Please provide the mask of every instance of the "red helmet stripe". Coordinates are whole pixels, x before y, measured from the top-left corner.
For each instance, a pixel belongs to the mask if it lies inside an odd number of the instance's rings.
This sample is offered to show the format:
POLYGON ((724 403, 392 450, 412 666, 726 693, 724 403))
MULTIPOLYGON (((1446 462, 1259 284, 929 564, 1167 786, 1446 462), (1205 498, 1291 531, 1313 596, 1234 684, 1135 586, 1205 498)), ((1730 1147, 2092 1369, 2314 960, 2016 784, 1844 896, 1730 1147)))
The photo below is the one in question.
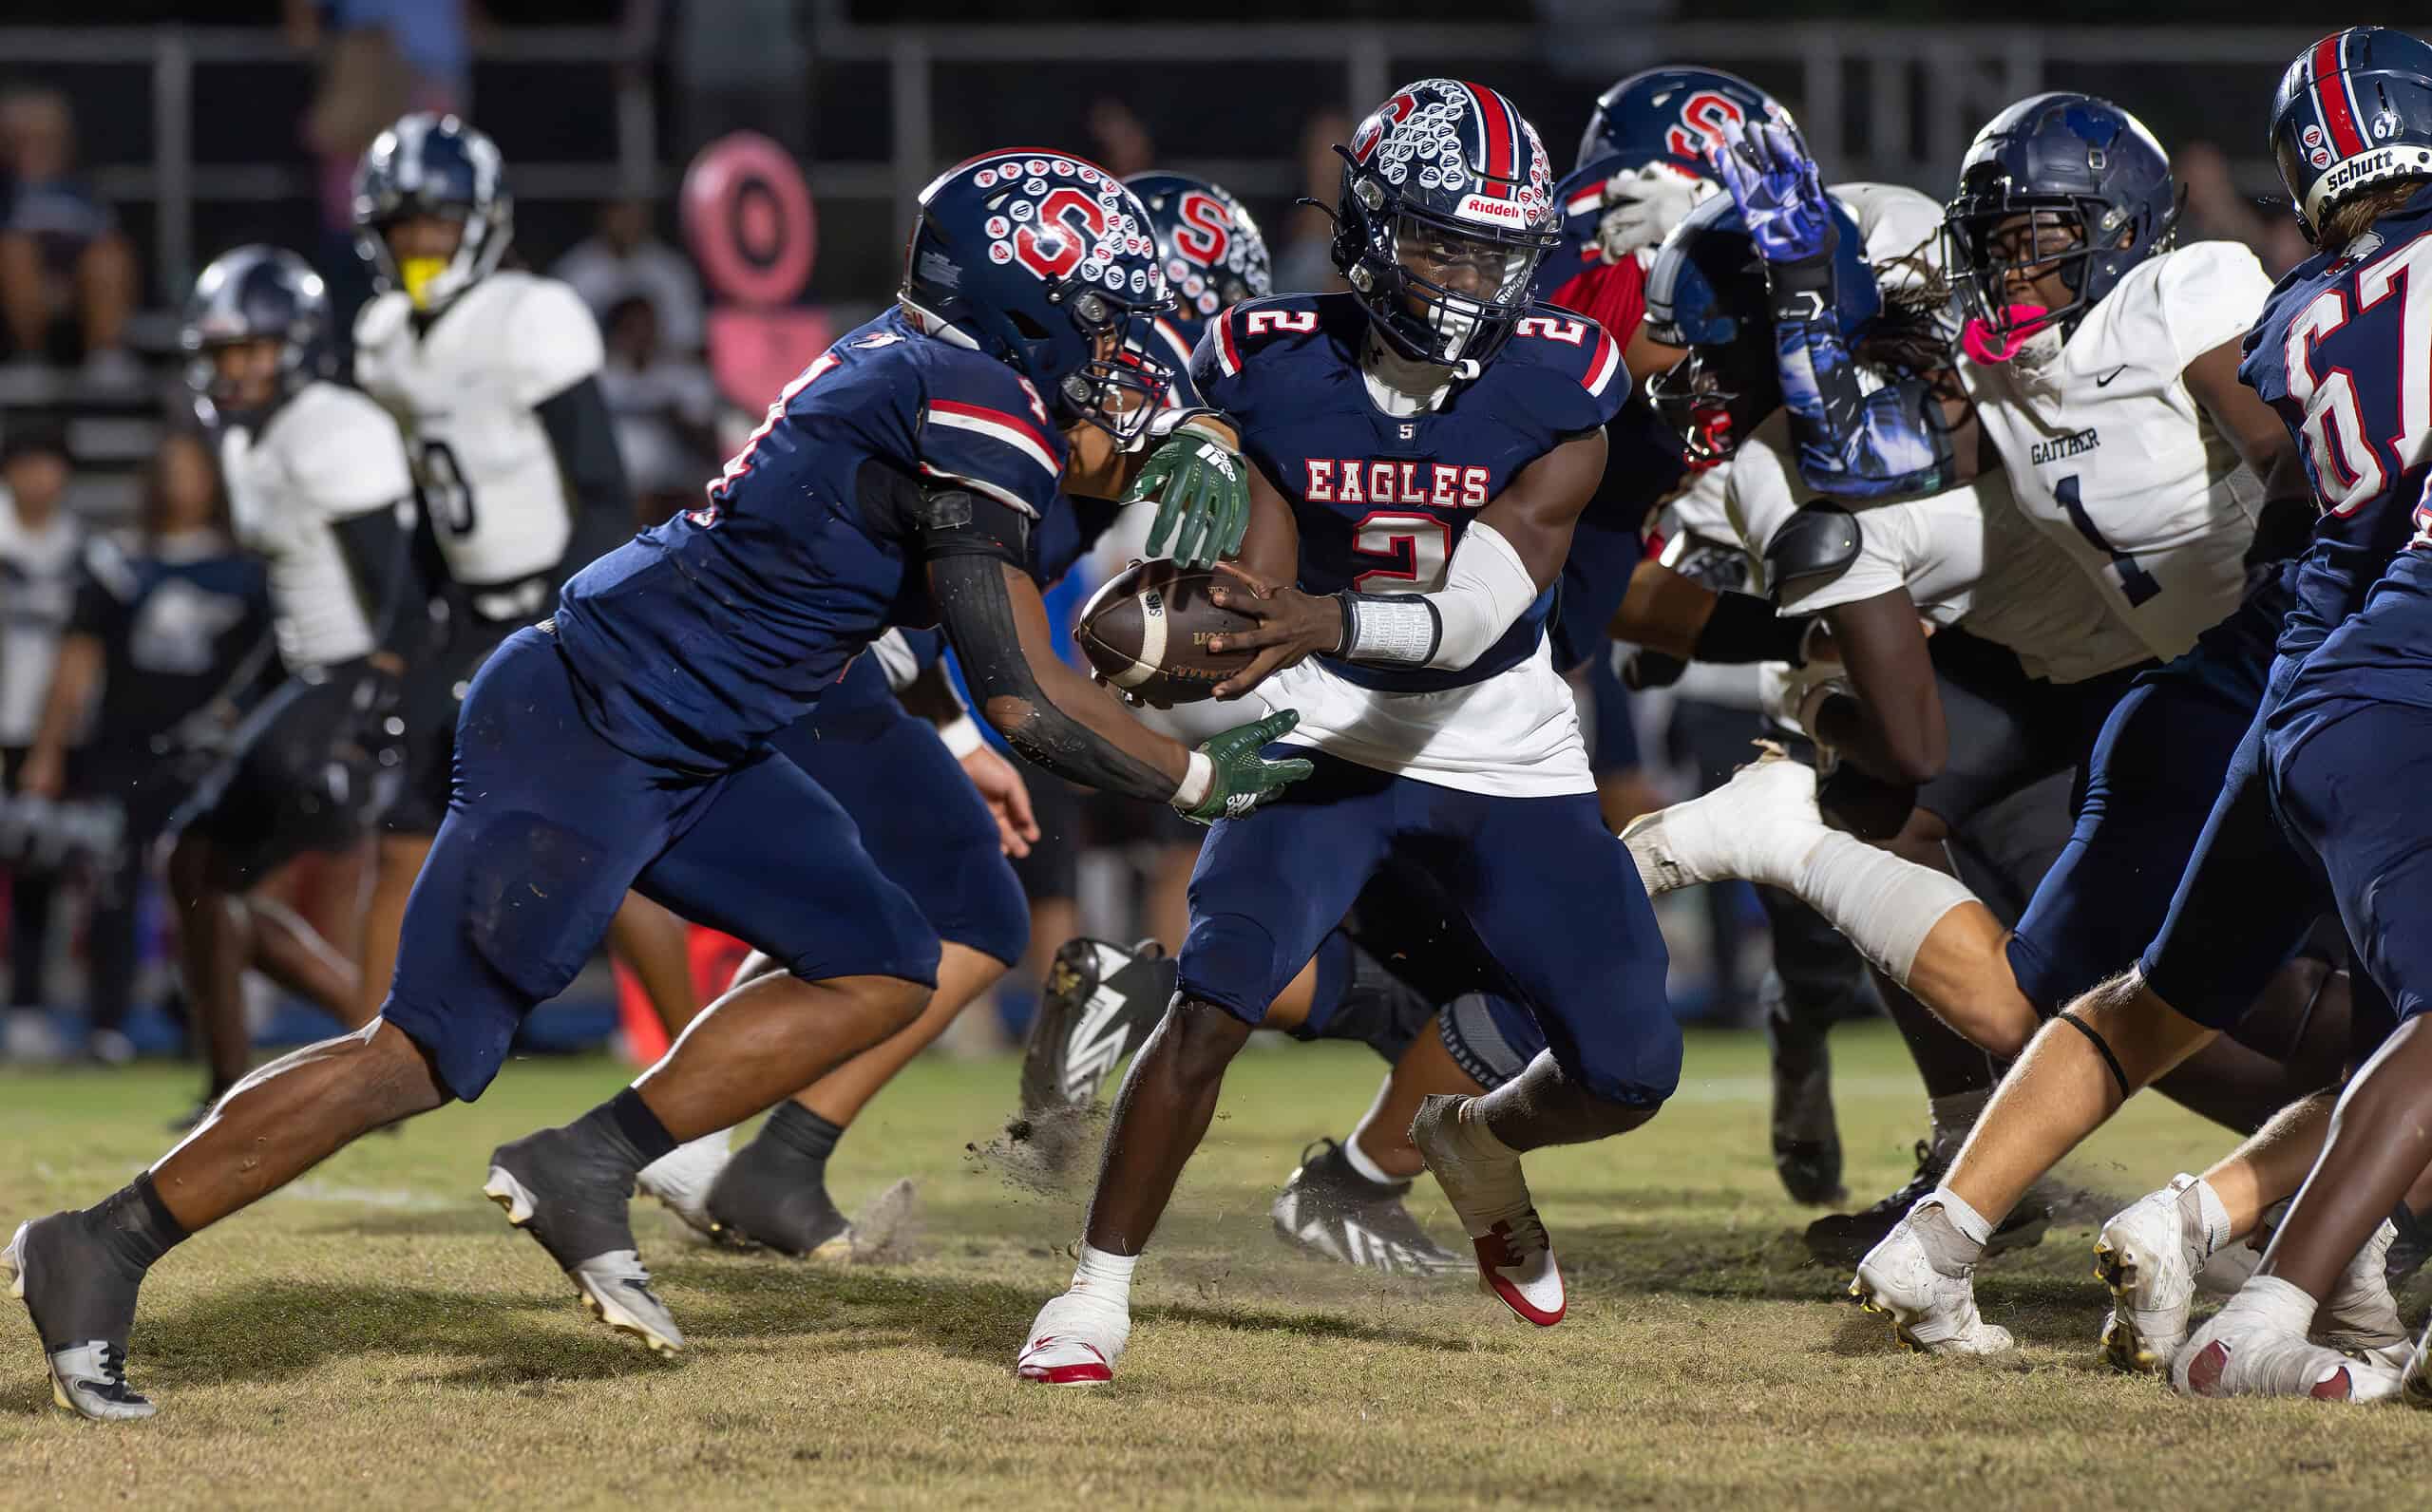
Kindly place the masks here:
POLYGON ((1516 165, 1518 135, 1509 102, 1492 88, 1464 81, 1463 86, 1471 93, 1485 129, 1485 150, 1482 170, 1486 181, 1482 186, 1486 192, 1498 198, 1509 198, 1519 175, 1516 165))
POLYGON ((2342 160, 2366 151, 2366 144, 2357 123, 2341 60, 2347 33, 2344 31, 2317 42, 2312 58, 2313 88, 2334 154, 2342 160))

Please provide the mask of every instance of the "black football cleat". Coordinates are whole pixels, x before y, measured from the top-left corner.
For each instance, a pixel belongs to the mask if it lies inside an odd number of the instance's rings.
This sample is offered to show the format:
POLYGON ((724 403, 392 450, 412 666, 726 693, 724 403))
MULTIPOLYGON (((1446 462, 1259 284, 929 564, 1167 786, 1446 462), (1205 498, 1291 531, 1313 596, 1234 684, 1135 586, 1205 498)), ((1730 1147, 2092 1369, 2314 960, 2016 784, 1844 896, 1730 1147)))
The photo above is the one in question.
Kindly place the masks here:
POLYGON ((1413 1182, 1377 1183, 1358 1173, 1335 1140, 1321 1139, 1304 1149, 1302 1162, 1270 1208, 1277 1236, 1300 1249, 1335 1261, 1396 1276, 1468 1275, 1473 1267, 1472 1258, 1437 1245, 1403 1204, 1413 1182))
POLYGON ((152 1417, 156 1406, 128 1387, 124 1373, 141 1278, 128 1279, 85 1213, 67 1211, 21 1224, 0 1257, 12 1295, 23 1301, 42 1341, 56 1405, 90 1420, 127 1421, 152 1417))
POLYGON ((573 1280, 589 1313, 610 1328, 640 1339, 653 1353, 674 1354, 685 1342, 671 1314, 652 1288, 650 1273, 641 1264, 629 1221, 634 1174, 613 1152, 593 1148, 587 1130, 580 1124, 539 1132, 495 1149, 484 1193, 503 1209, 509 1222, 534 1238, 573 1280))
POLYGON ((1831 1091, 1831 1068, 1826 1033, 1830 1026, 1812 1026, 1790 1019, 1776 1009, 1767 1019, 1772 1087, 1771 1143, 1777 1175, 1792 1200, 1812 1206, 1844 1201, 1849 1195, 1843 1184, 1843 1155, 1831 1091))
MULTIPOLYGON (((1828 1215, 1812 1222, 1805 1231, 1806 1247, 1816 1261, 1853 1267, 1890 1233, 1915 1202, 1935 1189, 1948 1166, 1948 1159, 1934 1155, 1924 1141, 1914 1145, 1918 1166, 1910 1180, 1867 1208, 1856 1212, 1828 1215)), ((1984 1252, 1985 1258, 2039 1243, 2053 1216, 2051 1205, 2033 1188, 2028 1195, 1993 1231, 1984 1252)))
POLYGON ((1026 1114, 1093 1105, 1113 1068, 1144 1043, 1168 1005, 1175 991, 1179 969, 1153 939, 1126 950, 1108 942, 1083 937, 1071 940, 1058 949, 1047 976, 1040 1005, 1026 1038, 1021 1079, 1021 1107, 1026 1114))
POLYGON ((832 1260, 850 1258, 851 1225, 830 1198, 824 1184, 825 1161, 812 1161, 764 1132, 733 1153, 709 1193, 706 1204, 712 1237, 719 1244, 737 1249, 767 1248, 790 1257, 832 1260))

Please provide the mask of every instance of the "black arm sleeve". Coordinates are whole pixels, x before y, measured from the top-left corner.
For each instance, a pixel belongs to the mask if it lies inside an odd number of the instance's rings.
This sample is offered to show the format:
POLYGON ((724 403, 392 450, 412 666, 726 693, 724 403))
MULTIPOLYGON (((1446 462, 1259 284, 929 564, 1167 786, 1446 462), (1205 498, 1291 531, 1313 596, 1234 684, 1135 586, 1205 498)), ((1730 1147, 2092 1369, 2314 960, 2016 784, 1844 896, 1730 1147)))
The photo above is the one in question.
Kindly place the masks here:
POLYGON ((401 501, 398 505, 368 511, 332 521, 331 528, 346 564, 366 621, 371 628, 375 650, 405 657, 422 625, 427 588, 418 572, 413 530, 398 517, 411 518, 409 505, 401 501))
POLYGON ((1720 594, 1692 651, 1695 661, 1716 664, 1738 664, 1771 661, 1803 665, 1802 644, 1811 623, 1810 616, 1777 614, 1770 599, 1727 590, 1720 594))
POLYGON ((623 542, 636 527, 635 502, 617 444, 613 420, 596 376, 586 376, 534 406, 547 435, 575 512, 574 525, 560 576, 570 574, 623 542))
POLYGON ((1016 751, 1053 774, 1092 788, 1159 803, 1171 801, 1175 784, 1171 779, 1114 747, 1059 709, 1044 694, 1023 652, 1005 578, 1006 559, 973 549, 933 556, 929 562, 930 581, 940 618, 983 714, 1016 751))

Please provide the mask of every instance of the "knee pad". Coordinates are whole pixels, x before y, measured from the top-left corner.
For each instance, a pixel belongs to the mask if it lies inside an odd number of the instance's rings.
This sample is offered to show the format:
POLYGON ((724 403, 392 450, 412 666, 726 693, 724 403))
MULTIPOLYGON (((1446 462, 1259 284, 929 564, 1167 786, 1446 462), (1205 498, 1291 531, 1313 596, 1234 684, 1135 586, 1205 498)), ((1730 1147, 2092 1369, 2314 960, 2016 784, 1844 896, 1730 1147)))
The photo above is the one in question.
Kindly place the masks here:
POLYGON ((1194 918, 1179 957, 1178 998, 1219 1008, 1254 1028, 1264 1021, 1275 997, 1298 972, 1301 962, 1280 970, 1274 938, 1259 922, 1241 914, 1212 914, 1194 918))
POLYGON ((1442 1043, 1457 1066, 1489 1091, 1516 1077, 1547 1044, 1532 1019, 1508 1000, 1474 992, 1454 999, 1437 1013, 1434 1024, 1442 1043))

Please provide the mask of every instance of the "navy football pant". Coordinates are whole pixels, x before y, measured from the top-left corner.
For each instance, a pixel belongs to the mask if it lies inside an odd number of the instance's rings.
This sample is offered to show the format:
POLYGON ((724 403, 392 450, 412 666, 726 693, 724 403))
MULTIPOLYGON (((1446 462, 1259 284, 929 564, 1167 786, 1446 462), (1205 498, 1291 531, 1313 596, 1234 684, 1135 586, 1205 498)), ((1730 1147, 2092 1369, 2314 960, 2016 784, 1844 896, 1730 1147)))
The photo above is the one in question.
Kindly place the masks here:
POLYGON ((458 732, 454 797, 408 903, 396 972, 383 1015, 430 1054, 443 1087, 461 1100, 477 1098, 495 1074, 525 1012, 564 989, 593 952, 629 886, 684 917, 739 937, 808 981, 867 973, 934 985, 940 944, 909 894, 884 877, 861 845, 851 818, 801 770, 774 751, 713 778, 680 775, 630 755, 600 738, 579 712, 572 679, 548 633, 533 628, 509 638, 472 682, 458 732))
POLYGON ((2411 705, 2358 700, 2313 709, 2293 744, 2275 731, 2266 744, 2273 795, 2290 834, 2320 861, 2360 966, 2377 984, 2401 1022, 2422 1010, 2432 990, 2432 816, 2418 800, 2432 780, 2432 709, 2411 705))
POLYGON ((1279 754, 1311 756, 1317 772, 1253 815, 1213 826, 1189 886, 1191 924, 1179 959, 1181 992, 1254 1024, 1340 922, 1378 868, 1396 860, 1424 872, 1451 899, 1545 1035, 1562 1067, 1598 1097, 1642 1107, 1661 1104, 1677 1087, 1682 1047, 1664 994, 1667 954, 1627 852, 1605 830, 1593 793, 1534 798, 1488 796, 1401 778, 1300 747, 1278 747, 1279 754))
MULTIPOLYGON (((2210 821, 2234 799, 2233 762, 2261 700, 2271 644, 2288 601, 2275 577, 2250 594, 2241 608, 2180 658, 2140 677, 2105 721, 2087 766, 2071 839, 2037 890, 2007 949, 2021 992, 2043 1014, 2056 1013, 2080 993, 2142 960, 2150 980, 2157 964, 2168 977, 2183 952, 2163 950, 2182 879, 2200 869, 2208 846, 2221 847, 2210 874, 2232 878, 2257 838, 2243 827, 2226 831, 2210 821)), ((2191 999, 2216 995, 2233 979, 2242 1012, 2302 937, 2279 929, 2285 911, 2246 879, 2246 898, 2214 898, 2198 954, 2210 950, 2214 932, 2244 939, 2268 935, 2274 942, 2256 951, 2271 959, 2223 959, 2205 982, 2183 985, 2191 999)))
MULTIPOLYGON (((828 709, 826 700, 808 717, 775 736, 770 745, 826 792, 855 821, 863 848, 884 875, 907 893, 939 936, 1012 966, 1022 956, 1029 940, 1029 907, 1019 881, 1001 846, 998 829, 989 808, 928 723, 909 714, 886 692, 882 703, 828 709)), ((846 675, 884 677, 866 655, 846 675)))

